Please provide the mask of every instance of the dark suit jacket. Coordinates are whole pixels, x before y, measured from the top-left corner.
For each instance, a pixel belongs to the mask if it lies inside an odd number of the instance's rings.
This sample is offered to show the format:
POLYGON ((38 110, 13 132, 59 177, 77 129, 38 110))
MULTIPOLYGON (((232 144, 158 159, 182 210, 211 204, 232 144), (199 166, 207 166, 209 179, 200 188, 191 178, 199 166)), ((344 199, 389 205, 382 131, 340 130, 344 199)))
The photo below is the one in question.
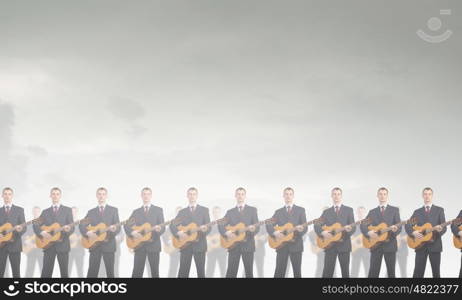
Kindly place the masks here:
MULTIPOLYGON (((323 220, 323 224, 315 224, 314 228, 318 236, 322 236, 321 234, 323 225, 329 226, 335 223, 339 223, 343 226, 351 224, 355 222, 354 217, 354 213, 352 208, 341 204, 338 217, 333 206, 323 211, 321 217, 323 220)), ((326 249, 326 251, 349 252, 351 252, 352 247, 351 240, 351 236, 355 231, 356 226, 352 226, 352 230, 349 232, 344 231, 344 237, 342 241, 333 244, 330 248, 326 249)))
MULTIPOLYGON (((276 210, 273 216, 277 224, 266 224, 266 230, 270 236, 274 237, 273 233, 275 232, 274 226, 277 225, 281 226, 287 223, 293 224, 294 226, 306 223, 306 216, 305 209, 299 206, 293 205, 290 215, 287 211, 286 206, 276 210)), ((301 233, 296 230, 294 232, 295 237, 293 242, 287 243, 281 248, 277 249, 277 251, 281 251, 287 249, 291 252, 301 252, 304 250, 303 243, 303 236, 307 231, 307 225, 301 233)))
MULTIPOLYGON (((89 210, 85 218, 89 222, 80 224, 79 227, 82 236, 87 237, 87 226, 94 226, 103 223, 109 226, 116 224, 120 222, 117 208, 106 204, 103 212, 103 216, 101 216, 99 210, 99 206, 89 210)), ((105 242, 103 242, 92 248, 88 251, 116 252, 116 244, 115 237, 120 231, 120 226, 117 226, 116 232, 107 231, 107 238, 105 242)))
MULTIPOLYGON (((179 211, 176 217, 176 219, 180 218, 181 222, 180 224, 170 224, 170 230, 175 237, 178 238, 177 234, 178 230, 177 226, 181 225, 185 226, 191 224, 189 223, 194 223, 198 225, 204 225, 210 223, 209 209, 200 205, 196 205, 195 211, 192 213, 189 206, 179 211)), ((210 226, 205 234, 201 231, 197 232, 199 237, 197 242, 191 243, 186 247, 180 250, 183 251, 192 247, 193 252, 207 252, 207 246, 206 235, 210 232, 211 228, 210 226)))
MULTIPOLYGON (((460 230, 459 229, 460 224, 452 224, 451 226, 451 230, 453 234, 459 237, 459 235, 458 235, 460 230)), ((457 217, 458 218, 462 218, 462 209, 457 217)), ((462 249, 461 250, 462 252, 462 249)))
MULTIPOLYGON (((14 226, 19 225, 25 223, 24 209, 21 207, 12 204, 9 214, 6 214, 5 208, 3 206, 0 210, 0 226, 6 223, 10 223, 14 226)), ((22 241, 21 237, 27 229, 26 227, 23 227, 22 231, 18 233, 15 229, 13 232, 12 242, 11 240, 4 245, 3 250, 10 252, 22 252, 22 241)))
MULTIPOLYGON (((164 217, 162 208, 157 206, 151 205, 148 210, 147 215, 144 211, 144 206, 137 209, 132 212, 130 219, 133 218, 135 223, 131 225, 126 224, 124 227, 127 236, 131 237, 132 229, 133 226, 139 226, 145 223, 149 223, 153 226, 164 223, 164 217)), ((152 241, 143 243, 139 248, 135 249, 135 252, 141 250, 146 250, 150 252, 161 252, 161 245, 160 236, 165 232, 165 226, 162 227, 160 232, 152 231, 152 241)))
MULTIPOLYGON (((57 214, 54 214, 52 206, 44 210, 43 210, 40 216, 42 223, 33 225, 34 231, 37 236, 41 237, 41 226, 48 226, 57 223, 63 226, 71 224, 74 222, 71 208, 60 204, 57 214)), ((62 239, 61 242, 54 243, 53 245, 43 251, 54 249, 58 252, 70 252, 70 244, 69 237, 74 231, 76 227, 72 226, 69 232, 62 231, 61 234, 62 239)))
MULTIPOLYGON (((238 208, 235 207, 227 211, 225 215, 226 221, 218 226, 221 235, 226 237, 226 231, 228 231, 224 228, 228 225, 234 226, 235 225, 242 222, 247 226, 255 224, 259 222, 256 208, 251 206, 245 205, 243 211, 239 212, 238 208)), ((238 244, 234 247, 228 250, 230 251, 237 248, 242 252, 255 252, 255 242, 254 235, 260 230, 258 225, 254 233, 248 232, 246 234, 246 240, 238 244)))
MULTIPOLYGON (((445 222, 445 216, 443 208, 435 205, 432 205, 431 209, 429 214, 425 213, 425 207, 422 207, 414 211, 414 212, 411 218, 417 217, 416 225, 420 226, 426 223, 430 223, 434 226, 441 224, 445 222)), ((434 231, 434 241, 426 244, 419 248, 415 250, 416 252, 420 251, 424 251, 428 249, 429 252, 442 252, 442 244, 441 237, 446 231, 448 227, 444 227, 441 233, 434 231)), ((413 237, 412 233, 413 233, 412 225, 406 224, 405 228, 408 235, 413 237)))
MULTIPOLYGON (((401 221, 398 207, 387 205, 383 217, 379 207, 377 207, 369 211, 369 212, 366 218, 370 218, 370 224, 361 224, 360 227, 362 234, 366 237, 368 237, 368 233, 369 231, 368 226, 376 226, 382 223, 385 223, 389 226, 399 223, 401 221)), ((381 244, 375 248, 370 250, 373 251, 381 249, 385 252, 397 252, 397 243, 396 236, 403 230, 401 225, 396 232, 389 231, 389 241, 381 244)))

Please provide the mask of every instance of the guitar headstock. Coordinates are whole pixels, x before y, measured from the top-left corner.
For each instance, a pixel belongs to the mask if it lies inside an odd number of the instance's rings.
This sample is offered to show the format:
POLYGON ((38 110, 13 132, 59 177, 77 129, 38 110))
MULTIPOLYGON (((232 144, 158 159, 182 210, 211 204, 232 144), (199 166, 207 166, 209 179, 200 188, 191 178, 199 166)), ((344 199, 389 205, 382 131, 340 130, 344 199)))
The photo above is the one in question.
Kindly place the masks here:
POLYGON ((405 224, 414 225, 418 222, 418 218, 416 217, 414 217, 410 219, 405 222, 405 224))

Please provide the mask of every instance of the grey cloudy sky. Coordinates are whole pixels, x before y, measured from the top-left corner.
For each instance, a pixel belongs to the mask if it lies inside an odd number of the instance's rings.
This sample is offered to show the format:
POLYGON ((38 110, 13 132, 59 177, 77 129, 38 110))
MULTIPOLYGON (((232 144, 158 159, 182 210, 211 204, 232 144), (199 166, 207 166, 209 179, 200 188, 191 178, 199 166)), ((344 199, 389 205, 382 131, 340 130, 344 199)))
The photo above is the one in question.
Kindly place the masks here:
POLYGON ((280 205, 282 187, 295 186, 298 200, 315 217, 322 206, 329 203, 329 190, 337 185, 345 189, 345 201, 353 206, 375 206, 375 190, 381 185, 390 186, 393 198, 408 216, 421 202, 419 194, 422 187, 429 185, 437 190, 436 200, 446 208, 448 216, 453 217, 461 207, 457 194, 461 180, 461 61, 462 4, 456 0, 432 1, 428 0, 386 1, 355 0, 315 1, 200 1, 193 1, 75 1, 0 1, 0 126, 2 172, 0 184, 16 186, 18 201, 48 205, 47 192, 52 185, 62 186, 69 202, 78 203, 83 212, 94 204, 94 190, 101 185, 109 187, 113 202, 128 214, 137 199, 139 189, 145 185, 154 187, 156 200, 170 213, 178 205, 184 203, 184 190, 191 185, 198 185, 205 205, 232 206, 233 188, 243 185, 249 189, 249 201, 260 208, 262 217, 280 205), (447 41, 435 44, 423 41, 416 34, 418 28, 436 36, 449 28, 454 33, 447 41), (426 27, 430 17, 439 17, 443 22, 441 30, 433 32, 426 27), (440 15, 440 9, 451 9, 451 16, 440 15))

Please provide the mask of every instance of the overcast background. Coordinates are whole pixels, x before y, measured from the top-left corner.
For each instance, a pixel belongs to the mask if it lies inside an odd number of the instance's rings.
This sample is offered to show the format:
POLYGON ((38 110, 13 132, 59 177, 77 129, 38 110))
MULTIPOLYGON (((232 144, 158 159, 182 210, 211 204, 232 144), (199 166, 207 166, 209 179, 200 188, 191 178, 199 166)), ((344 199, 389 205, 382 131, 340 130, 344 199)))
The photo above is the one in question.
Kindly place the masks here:
MULTIPOLYGON (((143 186, 153 187, 155 204, 163 207, 167 218, 171 218, 177 205, 186 205, 185 190, 192 185, 200 189, 200 203, 210 207, 218 205, 226 209, 234 205, 233 195, 235 187, 242 186, 248 190, 248 204, 258 206, 260 218, 267 218, 282 204, 281 191, 286 186, 294 187, 298 204, 306 207, 309 219, 319 216, 324 205, 330 205, 330 189, 335 186, 343 187, 346 206, 376 207, 375 191, 382 185, 390 188, 390 203, 401 207, 402 218, 409 217, 414 209, 422 205, 421 191, 426 185, 435 188, 435 204, 445 207, 447 218, 455 218, 462 207, 460 199, 462 80, 461 2, 457 0, 386 0, 277 1, 271 0, 222 1, 212 0, 178 1, 10 1, 0 0, 0 185, 15 188, 17 204, 26 207, 28 214, 33 205, 50 206, 49 190, 53 185, 63 188, 63 204, 79 207, 81 216, 96 204, 95 191, 100 185, 109 188, 111 204, 119 207, 121 219, 140 205, 139 192, 143 186), (419 28, 431 35, 439 35, 450 29, 453 35, 442 43, 429 43, 416 36, 419 28), (443 26, 435 32, 429 29, 426 22, 432 17, 440 18, 443 26), (440 9, 451 9, 451 15, 440 15, 440 9)), ((445 236, 442 276, 457 276, 461 252, 453 247, 450 233, 445 236)), ((132 267, 132 257, 123 245, 121 276, 130 276, 132 267)), ((304 254, 303 276, 313 276, 315 256, 308 251, 304 254)), ((268 248, 265 275, 273 275, 275 254, 268 248)), ((162 255, 161 274, 166 273, 168 258, 162 255)), ((411 250, 408 263, 412 273, 414 255, 411 250)))

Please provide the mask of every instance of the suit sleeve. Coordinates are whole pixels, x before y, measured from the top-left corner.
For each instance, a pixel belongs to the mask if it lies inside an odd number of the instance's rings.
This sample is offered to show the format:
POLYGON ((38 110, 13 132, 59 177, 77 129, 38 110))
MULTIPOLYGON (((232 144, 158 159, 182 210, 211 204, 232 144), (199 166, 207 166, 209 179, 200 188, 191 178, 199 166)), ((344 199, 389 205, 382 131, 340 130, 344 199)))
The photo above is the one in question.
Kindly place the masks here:
MULTIPOLYGON (((130 226, 127 222, 125 225, 124 223, 124 230, 127 236, 131 236, 131 232, 133 231, 131 227, 133 226, 131 224, 130 226)), ((134 212, 136 211, 132 211, 131 215, 130 215, 129 219, 134 219, 134 212)))
MULTIPOLYGON (((351 224, 355 222, 354 216, 353 209, 350 209, 347 220, 347 224, 351 224)), ((351 225, 352 229, 350 232, 346 232, 345 230, 346 235, 351 236, 355 233, 356 229, 356 225, 351 225)))
MULTIPOLYGON (((302 213, 300 217, 299 223, 300 225, 306 223, 307 221, 306 215, 306 211, 303 207, 302 209, 302 213)), ((304 230, 301 232, 296 231, 296 235, 302 236, 305 235, 308 229, 308 226, 304 226, 304 230)))
MULTIPOLYGON (((72 210, 70 207, 66 216, 66 224, 72 224, 74 222, 73 217, 72 210)), ((71 226, 69 232, 64 233, 67 234, 69 237, 75 230, 75 226, 71 226)))
MULTIPOLYGON (((365 237, 369 237, 368 234, 369 231, 368 226, 367 224, 360 224, 360 228, 361 232, 365 237)), ((366 218, 370 218, 371 216, 371 210, 370 210, 367 215, 366 218)))
MULTIPOLYGON (((177 235, 178 231, 177 224, 171 223, 170 222, 169 228, 171 232, 174 237, 178 238, 178 233, 177 235)), ((175 219, 178 219, 180 217, 181 213, 182 212, 179 212, 176 217, 175 219)))
POLYGON ((42 222, 38 222, 33 224, 33 230, 35 234, 39 237, 41 237, 41 232, 42 230, 40 228, 44 219, 44 211, 41 212, 43 213, 41 213, 39 218, 43 221, 42 222))
POLYGON ((321 236, 322 230, 323 232, 322 227, 322 222, 323 224, 326 220, 325 219, 325 212, 324 210, 320 218, 320 219, 324 219, 322 220, 324 221, 316 223, 314 226, 314 230, 318 236, 321 236))
MULTIPOLYGON (((87 224, 88 226, 87 222, 80 222, 79 226, 79 230, 82 236, 86 238, 88 237, 87 234, 87 224)), ((88 211, 84 219, 89 220, 89 213, 88 211)))
MULTIPOLYGON (((439 215, 439 224, 445 223, 446 221, 445 217, 444 210, 442 207, 439 215)), ((442 236, 446 233, 447 229, 447 226, 444 226, 442 230, 439 234, 441 236, 442 236)))
MULTIPOLYGON (((224 221, 223 223, 219 223, 218 225, 218 229, 221 235, 224 236, 225 236, 226 231, 224 221)), ((229 223, 229 211, 227 211, 224 217, 226 219, 226 223, 229 223)))
MULTIPOLYGON (((118 213, 118 209, 116 208, 114 209, 115 211, 113 215, 113 220, 112 224, 118 224, 120 221, 118 213)), ((115 236, 119 234, 121 230, 121 226, 116 226, 116 230, 113 232, 111 233, 115 236)))
MULTIPOLYGON (((209 209, 207 208, 205 209, 204 224, 207 224, 211 222, 210 218, 209 209)), ((207 235, 211 232, 212 226, 208 226, 207 231, 203 234, 207 235)))
MULTIPOLYGON (((453 234, 458 236, 460 230, 459 229, 460 224, 453 223, 452 225, 451 223, 451 229, 453 234)), ((457 217, 458 218, 462 218, 462 209, 457 217)))
MULTIPOLYGON (((161 224, 165 222, 164 217, 163 210, 161 207, 159 210, 159 220, 158 224, 161 224)), ((156 232, 156 234, 161 235, 165 232, 166 228, 165 226, 162 226, 160 232, 156 232)))
MULTIPOLYGON (((413 226, 410 224, 406 224, 405 226, 405 230, 408 235, 411 236, 412 236, 413 232, 413 226)), ((414 211, 413 215, 412 213, 411 219, 416 217, 416 211, 414 211)), ((417 222, 419 221, 418 219, 417 222)))
MULTIPOLYGON (((268 234, 269 235, 274 238, 274 234, 275 230, 274 228, 274 224, 267 224, 265 225, 266 229, 266 230, 268 234)), ((279 222, 277 220, 277 212, 276 210, 272 217, 275 221, 275 223, 279 222)))
MULTIPOLYGON (((397 224, 401 222, 400 213, 399 208, 398 210, 397 208, 396 213, 394 216, 394 220, 393 224, 397 224)), ((397 231, 396 232, 392 232, 391 230, 391 233, 392 235, 397 236, 401 233, 402 229, 402 226, 399 226, 397 231)))

